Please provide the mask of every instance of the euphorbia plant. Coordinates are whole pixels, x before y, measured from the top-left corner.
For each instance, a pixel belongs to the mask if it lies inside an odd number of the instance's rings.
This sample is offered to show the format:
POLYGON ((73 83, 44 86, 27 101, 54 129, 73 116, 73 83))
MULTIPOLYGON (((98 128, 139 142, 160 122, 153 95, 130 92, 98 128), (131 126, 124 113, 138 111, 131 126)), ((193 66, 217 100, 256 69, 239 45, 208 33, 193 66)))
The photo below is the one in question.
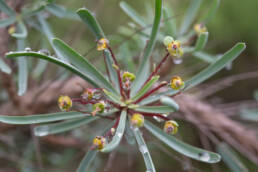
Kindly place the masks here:
MULTIPOLYGON (((57 53, 58 58, 39 52, 28 50, 6 53, 7 58, 30 56, 46 60, 61 66, 79 76, 93 86, 90 88, 85 88, 80 98, 71 98, 65 95, 59 97, 58 104, 62 112, 51 114, 24 116, 0 116, 0 121, 12 124, 33 124, 66 120, 66 121, 57 123, 40 125, 34 128, 35 135, 42 136, 67 131, 81 126, 97 120, 109 120, 110 124, 103 130, 102 134, 95 137, 92 142, 92 146, 82 161, 77 171, 85 171, 88 167, 98 152, 108 153, 114 150, 119 144, 126 130, 134 135, 144 159, 146 165, 147 171, 156 171, 146 144, 143 138, 141 131, 142 127, 146 128, 149 132, 173 149, 184 155, 197 160, 208 163, 215 163, 220 161, 220 155, 215 153, 191 146, 177 139, 173 135, 177 133, 179 127, 176 121, 172 120, 168 115, 180 109, 173 97, 202 82, 223 68, 229 63, 233 61, 245 48, 245 44, 241 43, 237 44, 222 56, 196 75, 184 82, 180 76, 171 76, 171 81, 159 81, 158 73, 168 58, 179 59, 186 53, 196 52, 202 49, 207 40, 207 31, 201 24, 195 27, 198 39, 195 47, 183 47, 179 40, 174 40, 171 36, 164 37, 164 56, 154 70, 150 73, 150 56, 155 44, 162 17, 162 0, 155 0, 155 16, 151 33, 137 72, 123 70, 120 66, 109 42, 95 18, 86 8, 78 9, 77 13, 95 35, 97 50, 103 52, 103 57, 106 67, 106 75, 104 75, 85 58, 74 50, 61 40, 56 38, 52 40, 53 47, 57 53), (163 130, 153 124, 148 120, 152 118, 164 120, 164 126, 163 130), (83 105, 84 109, 78 109, 74 108, 74 111, 70 111, 75 103, 83 105), (166 91, 160 92, 161 88, 165 88, 166 91), (129 125, 132 127, 125 127, 129 125)), ((190 35, 195 35, 192 30, 190 35)))

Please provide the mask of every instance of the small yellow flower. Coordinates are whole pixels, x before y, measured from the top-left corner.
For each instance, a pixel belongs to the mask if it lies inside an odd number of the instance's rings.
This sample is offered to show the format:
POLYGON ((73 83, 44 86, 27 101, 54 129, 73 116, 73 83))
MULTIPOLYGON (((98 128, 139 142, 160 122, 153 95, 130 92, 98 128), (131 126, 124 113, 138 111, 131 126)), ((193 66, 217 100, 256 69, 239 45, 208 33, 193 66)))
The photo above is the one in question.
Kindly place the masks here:
POLYGON ((93 144, 94 148, 98 149, 99 150, 103 149, 105 147, 106 143, 106 139, 102 136, 96 136, 93 140, 93 144))
POLYGON ((95 91, 92 89, 89 88, 85 89, 81 96, 83 99, 87 100, 91 100, 93 98, 94 94, 95 91))
POLYGON ((207 29, 203 23, 199 23, 201 24, 195 24, 194 27, 195 32, 199 35, 202 33, 207 32, 207 29))
POLYGON ((64 95, 60 96, 58 100, 58 104, 59 108, 63 111, 68 111, 72 106, 72 101, 70 97, 68 96, 62 96, 64 95))
POLYGON ((178 128, 179 126, 177 122, 172 120, 168 120, 170 121, 166 121, 164 127, 164 132, 166 132, 168 134, 172 134, 173 135, 177 133, 178 132, 178 128))
POLYGON ((180 42, 177 40, 175 40, 168 44, 167 49, 171 56, 178 58, 180 58, 183 54, 183 50, 182 50, 180 42))
POLYGON ((143 115, 138 113, 134 113, 132 117, 131 118, 131 122, 132 126, 137 127, 142 127, 144 124, 144 116, 143 115))
POLYGON ((175 89, 176 90, 180 89, 184 87, 184 82, 179 76, 175 76, 171 78, 170 84, 171 88, 175 89))
POLYGON ((132 82, 135 80, 135 75, 134 74, 127 71, 125 73, 124 71, 122 78, 123 78, 123 82, 129 81, 132 82))
POLYGON ((93 115, 94 116, 98 113, 103 113, 105 109, 106 104, 104 104, 106 103, 102 101, 97 103, 96 102, 93 106, 92 116, 93 115))
POLYGON ((102 37, 99 41, 98 39, 97 46, 97 50, 100 51, 107 49, 109 41, 107 39, 103 38, 102 37))
POLYGON ((14 32, 15 34, 16 28, 15 26, 14 26, 12 26, 8 28, 8 32, 11 36, 14 32))

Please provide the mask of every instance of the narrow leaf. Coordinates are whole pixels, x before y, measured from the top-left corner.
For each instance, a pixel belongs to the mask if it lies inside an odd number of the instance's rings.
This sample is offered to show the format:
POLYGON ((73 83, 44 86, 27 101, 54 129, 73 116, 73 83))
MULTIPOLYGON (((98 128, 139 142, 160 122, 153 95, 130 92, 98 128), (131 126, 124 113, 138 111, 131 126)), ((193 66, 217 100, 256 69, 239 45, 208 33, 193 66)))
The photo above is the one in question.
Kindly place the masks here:
POLYGON ((119 144, 123 136, 125 128, 126 122, 127 113, 126 110, 123 110, 120 116, 120 118, 118 126, 116 130, 116 132, 113 138, 112 137, 112 141, 106 145, 102 150, 101 148, 101 152, 107 153, 110 152, 116 148, 119 144))
POLYGON ((147 130, 156 137, 170 147, 176 151, 186 156, 203 162, 210 163, 215 163, 219 162, 221 158, 220 155, 215 153, 198 148, 194 147, 183 142, 177 139, 173 136, 167 134, 157 127, 151 123, 147 121, 145 121, 144 125, 147 130))
MULTIPOLYGON (((230 63, 240 55, 246 47, 247 46, 243 43, 237 43, 234 47, 227 51, 222 57, 218 59, 213 63, 211 64, 206 68, 194 76, 185 83, 187 87, 185 90, 187 90, 201 83, 215 74, 222 69, 227 65, 230 63)), ((171 96, 177 93, 178 93, 178 91, 171 89, 167 91, 162 93, 151 96, 148 98, 147 98, 140 103, 142 105, 148 104, 156 101, 160 99, 160 97, 165 95, 167 96, 171 96)))
POLYGON ((116 95, 111 92, 107 91, 108 90, 103 89, 103 91, 108 98, 112 101, 118 104, 122 104, 124 103, 120 100, 123 99, 121 97, 116 95))
POLYGON ((161 113, 159 114, 166 113, 170 113, 175 111, 174 108, 173 108, 169 106, 141 106, 139 107, 133 108, 134 110, 139 112, 154 113, 161 113))
POLYGON ((201 33, 198 37, 197 42, 196 42, 194 51, 198 51, 202 50, 205 46, 207 42, 208 38, 208 34, 209 36, 208 32, 203 32, 205 33, 201 33))
POLYGON ((98 40, 105 37, 104 33, 101 28, 95 17, 91 14, 89 10, 85 8, 80 8, 82 9, 77 10, 77 13, 80 17, 90 29, 94 34, 95 36, 98 40))
POLYGON ((0 11, 2 11, 9 16, 14 16, 15 15, 15 11, 8 6, 5 2, 4 0, 0 0, 0 11))
POLYGON ((196 52, 195 51, 192 55, 199 59, 208 63, 212 63, 215 62, 216 58, 216 56, 211 55, 207 53, 200 51, 196 52))
POLYGON ((162 16, 162 0, 156 0, 155 3, 155 16, 154 20, 150 37, 143 55, 143 58, 141 62, 137 72, 137 76, 133 84, 132 85, 131 92, 131 96, 134 96, 136 93, 141 87, 146 80, 148 76, 149 72, 150 64, 150 59, 149 59, 156 42, 157 35, 159 30, 161 18, 162 16))
POLYGON ((11 69, 1 58, 0 56, 0 69, 1 71, 6 73, 9 74, 10 74, 12 70, 11 69))
MULTIPOLYGON (((18 94, 19 96, 23 95, 26 91, 27 90, 28 74, 28 68, 27 59, 24 57, 22 57, 18 59, 18 94)), ((18 39, 17 42, 17 49, 20 50, 24 50, 25 48, 25 41, 22 39, 18 39)))
POLYGON ((53 46, 58 50, 59 50, 63 57, 66 57, 64 58, 69 59, 70 62, 82 72, 86 75, 95 80, 104 88, 116 94, 117 94, 115 89, 114 88, 98 70, 85 58, 79 54, 61 40, 56 38, 54 39, 53 40, 53 46))
POLYGON ((32 124, 50 122, 64 120, 69 119, 83 117, 91 116, 91 114, 87 114, 79 112, 59 112, 57 113, 53 113, 36 115, 20 116, 8 116, 0 115, 0 122, 11 124, 32 124))
POLYGON ((79 20, 79 19, 78 15, 74 11, 66 9, 64 6, 59 5, 52 3, 50 5, 49 3, 46 7, 47 11, 48 11, 54 15, 60 18, 65 18, 75 20, 79 20))
MULTIPOLYGON (((77 14, 79 15, 82 20, 88 27, 95 36, 97 40, 102 39, 100 38, 105 38, 105 35, 101 27, 96 19, 90 11, 85 8, 80 8, 82 9, 77 10, 77 14)), ((115 69, 113 67, 114 62, 111 56, 111 52, 109 50, 105 50, 104 53, 104 54, 106 57, 107 63, 107 67, 109 72, 111 76, 111 79, 118 91, 119 85, 119 83, 117 73, 115 69)))
POLYGON ((225 163, 232 171, 233 172, 248 172, 248 170, 240 160, 229 146, 225 143, 219 143, 221 144, 217 145, 217 151, 221 154, 222 158, 222 159, 225 163))
POLYGON ((140 128, 137 128, 133 129, 134 134, 139 147, 139 149, 144 159, 144 160, 146 167, 146 171, 154 172, 156 171, 151 157, 149 151, 145 142, 142 136, 142 134, 139 129, 140 128))
POLYGON ((31 51, 29 52, 24 51, 20 51, 18 52, 10 52, 6 54, 6 56, 7 58, 22 57, 22 56, 33 57, 49 61, 63 67, 68 70, 81 77, 85 80, 91 84, 96 87, 100 87, 95 81, 86 75, 76 68, 70 64, 59 59, 51 56, 47 56, 47 55, 31 51))
POLYGON ((170 7, 169 9, 165 7, 164 7, 163 11, 164 19, 164 27, 166 31, 166 33, 167 33, 173 37, 175 37, 177 35, 176 24, 175 18, 172 18, 174 14, 173 13, 172 9, 170 7))
POLYGON ((121 1, 120 4, 121 9, 136 23, 140 26, 143 27, 146 25, 144 21, 138 13, 128 4, 124 1, 121 1))
MULTIPOLYGON (((80 163, 79 167, 77 168, 76 172, 84 172, 89 171, 89 168, 92 162, 95 158, 98 152, 97 150, 89 150, 86 154, 83 159, 80 163)), ((108 131, 114 124, 114 122, 112 122, 103 130, 102 131, 101 135, 102 135, 108 131)))
POLYGON ((63 57, 62 56, 60 52, 53 46, 52 40, 54 37, 54 36, 50 27, 47 22, 43 17, 43 15, 39 15, 41 14, 37 15, 37 18, 40 24, 41 28, 42 29, 40 29, 42 33, 46 36, 49 42, 53 48, 58 58, 59 58, 64 61, 68 62, 68 59, 67 59, 63 57))
POLYGON ((0 28, 3 28, 8 26, 12 24, 16 21, 16 17, 14 16, 0 20, 0 28))
POLYGON ((82 118, 70 120, 63 122, 56 123, 52 124, 48 124, 35 127, 34 130, 34 134, 37 136, 45 136, 50 134, 54 134, 68 131, 72 130, 81 126, 89 123, 94 121, 98 119, 98 117, 88 117, 86 118, 82 118))
POLYGON ((137 100, 145 94, 152 86, 159 78, 159 76, 156 76, 152 77, 150 81, 148 81, 136 95, 131 99, 133 102, 137 100))
POLYGON ((213 3, 212 1, 211 7, 208 11, 206 15, 202 17, 200 22, 203 22, 207 24, 209 22, 213 19, 216 13, 220 3, 220 0, 213 0, 213 3))
POLYGON ((161 100, 161 103, 174 109, 174 111, 178 111, 179 109, 179 105, 171 98, 166 96, 162 96, 164 97, 161 97, 160 102, 161 100))
POLYGON ((202 1, 203 0, 192 0, 187 10, 182 23, 180 29, 180 35, 181 35, 185 34, 187 30, 188 30, 195 18, 202 1))
POLYGON ((32 76, 33 78, 37 78, 41 76, 47 67, 48 64, 47 61, 39 59, 36 66, 33 71, 32 74, 32 76))

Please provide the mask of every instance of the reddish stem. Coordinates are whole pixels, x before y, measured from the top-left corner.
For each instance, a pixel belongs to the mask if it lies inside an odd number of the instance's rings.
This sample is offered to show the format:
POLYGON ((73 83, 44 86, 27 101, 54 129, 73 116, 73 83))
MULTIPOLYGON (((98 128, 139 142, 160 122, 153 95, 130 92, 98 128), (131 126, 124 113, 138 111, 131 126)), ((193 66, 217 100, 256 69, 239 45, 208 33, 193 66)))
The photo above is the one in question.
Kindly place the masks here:
POLYGON ((167 82, 164 82, 162 83, 156 87, 144 94, 144 95, 134 102, 134 104, 137 104, 138 103, 149 96, 153 93, 160 89, 162 87, 167 85, 167 82))
POLYGON ((120 73, 120 69, 119 68, 118 63, 114 54, 111 48, 112 47, 107 46, 109 47, 107 47, 111 54, 112 60, 113 58, 114 63, 117 67, 116 70, 118 77, 120 89, 120 93, 123 97, 124 99, 125 97, 125 95, 123 91, 124 91, 123 88, 122 81, 120 73))
POLYGON ((164 63, 170 55, 168 52, 163 58, 159 64, 155 69, 150 75, 143 85, 143 86, 150 80, 151 80, 152 77, 157 74, 160 69, 164 63))

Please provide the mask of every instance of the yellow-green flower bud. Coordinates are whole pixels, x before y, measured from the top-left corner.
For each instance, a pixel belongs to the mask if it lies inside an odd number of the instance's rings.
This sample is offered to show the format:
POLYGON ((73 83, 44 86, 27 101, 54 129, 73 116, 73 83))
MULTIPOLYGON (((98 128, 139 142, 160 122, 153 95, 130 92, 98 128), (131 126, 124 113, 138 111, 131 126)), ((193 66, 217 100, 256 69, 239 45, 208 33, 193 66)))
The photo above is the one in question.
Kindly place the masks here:
POLYGON ((167 47, 170 43, 174 41, 173 37, 169 36, 166 36, 163 40, 163 44, 167 47))
POLYGON ((16 29, 16 27, 14 26, 10 26, 8 29, 8 33, 11 35, 15 33, 16 29))
POLYGON ((127 71, 125 72, 124 72, 122 76, 123 80, 123 82, 129 81, 132 82, 135 80, 135 75, 134 74, 127 71))
POLYGON ((181 47, 181 43, 179 41, 175 40, 168 44, 167 49, 170 55, 174 57, 179 58, 183 55, 183 51, 181 47))
POLYGON ((93 140, 93 144, 94 148, 95 148, 99 150, 103 149, 105 146, 107 142, 105 138, 102 136, 96 136, 93 140))
POLYGON ((201 24, 195 24, 194 27, 195 32, 199 35, 202 33, 207 32, 207 29, 203 23, 199 23, 201 24))
POLYGON ((103 38, 102 37, 99 41, 98 39, 97 46, 97 50, 100 51, 107 49, 109 41, 107 39, 103 38))
POLYGON ((63 96, 63 95, 59 97, 58 101, 58 105, 60 109, 60 110, 64 111, 68 111, 72 106, 72 101, 70 97, 68 96, 63 96))
POLYGON ((166 121, 164 127, 164 132, 166 132, 168 134, 172 134, 173 135, 177 133, 178 132, 178 128, 179 126, 177 122, 172 120, 168 120, 170 121, 166 121))
POLYGON ((85 89, 81 96, 83 99, 87 100, 91 100, 93 98, 94 94, 95 91, 92 89, 89 88, 85 89))
POLYGON ((144 124, 144 116, 143 115, 138 113, 134 113, 131 118, 131 125, 135 127, 142 127, 144 124))
POLYGON ((175 89, 176 90, 180 89, 184 87, 184 82, 179 76, 175 76, 171 78, 170 84, 171 88, 175 89))
POLYGON ((106 104, 102 101, 97 103, 96 102, 93 106, 92 116, 93 115, 94 116, 98 113, 103 113, 105 109, 106 104))

